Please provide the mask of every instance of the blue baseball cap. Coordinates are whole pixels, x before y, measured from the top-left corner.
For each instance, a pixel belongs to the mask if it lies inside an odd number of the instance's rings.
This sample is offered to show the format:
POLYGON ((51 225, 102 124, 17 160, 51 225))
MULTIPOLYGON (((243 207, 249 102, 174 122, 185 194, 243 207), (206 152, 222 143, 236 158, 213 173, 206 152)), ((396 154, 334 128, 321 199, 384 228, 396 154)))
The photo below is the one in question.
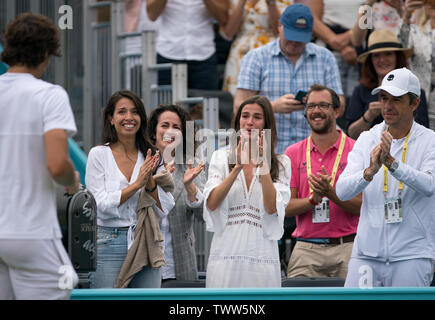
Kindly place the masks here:
POLYGON ((281 16, 280 21, 283 26, 285 38, 290 41, 301 42, 307 43, 311 41, 311 38, 313 26, 313 16, 310 8, 304 5, 300 4, 292 4, 286 8, 281 16))

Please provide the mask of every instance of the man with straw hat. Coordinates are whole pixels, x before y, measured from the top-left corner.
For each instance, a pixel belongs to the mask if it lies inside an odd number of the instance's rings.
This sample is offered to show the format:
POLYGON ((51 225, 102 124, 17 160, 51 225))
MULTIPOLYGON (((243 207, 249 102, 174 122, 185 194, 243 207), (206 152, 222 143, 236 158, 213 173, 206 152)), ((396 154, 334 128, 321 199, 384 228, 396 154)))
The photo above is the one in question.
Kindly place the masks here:
MULTIPOLYGON (((369 37, 367 51, 362 54, 358 57, 358 61, 362 64, 360 84, 354 90, 353 94, 346 111, 347 131, 350 137, 357 139, 361 132, 365 131, 382 122, 381 110, 381 106, 378 100, 378 95, 372 95, 371 91, 380 84, 387 73, 397 68, 408 67, 407 59, 413 54, 413 49, 409 48, 403 48, 396 35, 389 30, 383 29, 379 29, 372 32, 369 37)), ((427 105, 425 96, 421 95, 420 104, 417 109, 416 122, 428 127, 428 120, 427 105)))

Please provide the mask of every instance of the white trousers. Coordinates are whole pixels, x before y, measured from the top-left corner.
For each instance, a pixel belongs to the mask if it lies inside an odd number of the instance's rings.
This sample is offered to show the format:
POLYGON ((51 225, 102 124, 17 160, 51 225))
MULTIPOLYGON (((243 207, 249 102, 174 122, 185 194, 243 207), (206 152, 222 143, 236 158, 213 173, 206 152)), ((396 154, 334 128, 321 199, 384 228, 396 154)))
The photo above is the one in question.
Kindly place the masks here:
POLYGON ((351 257, 348 266, 348 272, 345 283, 345 287, 358 287, 362 288, 379 287, 426 287, 430 286, 434 273, 434 265, 432 259, 412 259, 388 263, 367 259, 351 257))
POLYGON ((69 299, 72 289, 78 284, 78 277, 63 246, 61 240, 22 240, 0 239, 0 300, 64 300, 69 299))

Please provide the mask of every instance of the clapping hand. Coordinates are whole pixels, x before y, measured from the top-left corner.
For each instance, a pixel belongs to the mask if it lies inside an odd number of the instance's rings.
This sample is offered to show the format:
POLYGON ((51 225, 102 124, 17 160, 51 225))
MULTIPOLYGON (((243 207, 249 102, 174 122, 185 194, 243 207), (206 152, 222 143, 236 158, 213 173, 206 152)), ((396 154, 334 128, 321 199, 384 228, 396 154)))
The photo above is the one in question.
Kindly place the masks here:
POLYGON ((184 185, 186 185, 188 186, 192 184, 194 179, 204 170, 205 165, 201 162, 198 166, 194 167, 193 166, 192 160, 189 160, 188 165, 188 167, 185 172, 183 181, 184 185))
POLYGON ((242 168, 244 164, 245 165, 249 163, 249 140, 247 138, 241 137, 240 137, 236 152, 236 163, 235 168, 242 168))
POLYGON ((256 159, 253 159, 254 164, 258 166, 260 169, 259 175, 265 175, 270 173, 270 165, 269 160, 270 160, 268 156, 270 155, 268 148, 267 140, 265 136, 265 132, 266 131, 262 130, 259 137, 257 141, 257 150, 255 150, 259 152, 254 152, 254 155, 256 155, 256 159))
POLYGON ((308 181, 310 188, 314 191, 312 192, 316 193, 322 197, 327 197, 329 198, 334 191, 334 189, 331 185, 331 183, 332 177, 329 175, 324 166, 322 166, 322 172, 318 174, 317 178, 314 174, 312 174, 308 177, 308 181))
POLYGON ((151 149, 148 149, 146 158, 139 171, 138 177, 136 181, 139 185, 139 189, 140 188, 147 184, 149 179, 149 178, 155 170, 160 160, 160 158, 159 151, 156 152, 154 156, 151 153, 151 149))
POLYGON ((188 167, 185 172, 183 181, 188 197, 189 201, 193 202, 197 201, 196 197, 195 196, 197 192, 197 188, 194 183, 193 181, 203 170, 205 166, 202 162, 196 167, 193 167, 192 159, 188 161, 188 167))
POLYGON ((175 161, 172 161, 167 164, 165 166, 166 171, 167 171, 172 174, 175 170, 175 161))
POLYGON ((391 144, 393 139, 392 135, 391 135, 387 130, 382 133, 380 146, 382 151, 381 154, 381 162, 384 163, 385 163, 385 161, 390 155, 391 144))
POLYGON ((369 177, 373 177, 379 170, 382 165, 381 155, 382 153, 381 143, 379 143, 371 150, 370 155, 370 163, 369 167, 366 170, 369 177))

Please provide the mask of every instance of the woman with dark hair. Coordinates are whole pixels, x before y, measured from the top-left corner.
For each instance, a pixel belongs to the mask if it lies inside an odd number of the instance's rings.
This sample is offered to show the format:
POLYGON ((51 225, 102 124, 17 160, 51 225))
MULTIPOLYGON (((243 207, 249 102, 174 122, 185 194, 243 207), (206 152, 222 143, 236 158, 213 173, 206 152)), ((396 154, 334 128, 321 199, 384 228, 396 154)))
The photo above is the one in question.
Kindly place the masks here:
MULTIPOLYGON (((409 48, 403 48, 397 37, 392 31, 385 29, 376 29, 370 35, 368 41, 368 50, 358 57, 358 61, 362 64, 360 83, 354 90, 345 115, 347 123, 347 132, 350 137, 356 140, 362 132, 368 130, 383 121, 381 113, 381 104, 378 100, 378 94, 374 95, 371 94, 372 90, 380 85, 385 75, 396 68, 408 67, 407 60, 413 53, 413 49, 409 48)), ((415 117, 416 122, 428 127, 428 110, 425 95, 420 94, 421 101, 415 117)))
POLYGON ((291 167, 289 158, 284 155, 277 156, 274 152, 277 136, 274 116, 269 100, 262 96, 253 96, 244 101, 240 106, 233 122, 233 129, 237 131, 231 139, 232 143, 229 148, 219 149, 213 153, 209 168, 208 179, 204 192, 204 217, 208 231, 214 232, 207 269, 206 287, 281 287, 281 272, 277 240, 282 238, 285 209, 290 199, 290 185, 291 167))
MULTIPOLYGON (((95 288, 103 288, 114 287, 122 266, 129 250, 134 241, 134 234, 137 221, 137 211, 140 192, 146 192, 155 202, 153 209, 161 219, 173 206, 173 196, 161 188, 153 177, 157 171, 157 166, 160 160, 159 152, 154 150, 152 143, 146 138, 147 118, 144 106, 139 97, 129 91, 120 91, 113 94, 104 110, 103 115, 102 145, 92 148, 88 156, 85 181, 88 189, 94 195, 97 205, 97 222, 98 226, 97 239, 97 269, 91 278, 91 286, 95 288)), ((135 275, 130 283, 130 287, 142 288, 147 287, 160 287, 161 283, 160 269, 155 269, 147 266, 135 275)))
POLYGON ((180 106, 174 105, 161 105, 151 113, 149 118, 148 135, 163 157, 165 164, 174 162, 174 170, 172 174, 175 186, 174 192, 175 206, 162 221, 162 230, 164 237, 164 251, 166 264, 162 269, 162 277, 163 281, 174 279, 179 280, 198 280, 198 273, 195 246, 195 239, 193 227, 194 218, 202 220, 203 189, 206 179, 203 163, 187 162, 194 159, 193 155, 189 158, 186 151, 188 139, 194 140, 194 136, 188 137, 187 125, 191 118, 188 112, 180 106))

